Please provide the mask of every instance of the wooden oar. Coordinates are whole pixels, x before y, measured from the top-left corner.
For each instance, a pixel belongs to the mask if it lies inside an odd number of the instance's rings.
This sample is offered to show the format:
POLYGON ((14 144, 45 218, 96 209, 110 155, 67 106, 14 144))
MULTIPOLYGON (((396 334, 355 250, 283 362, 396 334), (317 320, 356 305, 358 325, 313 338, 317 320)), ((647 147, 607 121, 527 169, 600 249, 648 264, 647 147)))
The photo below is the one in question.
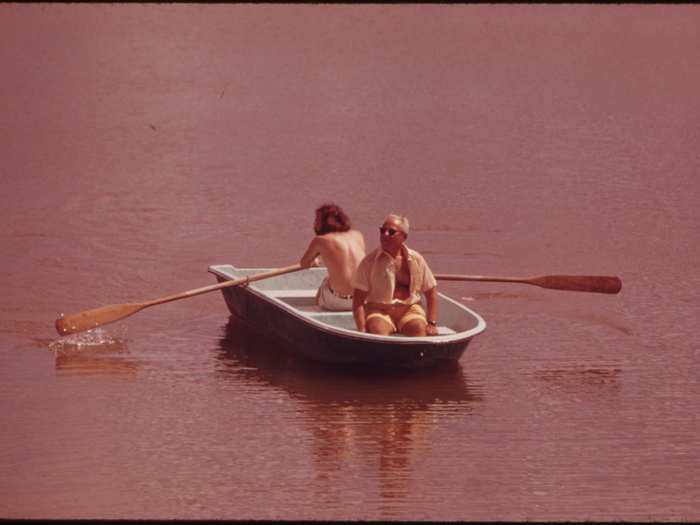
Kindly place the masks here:
POLYGON ((534 285, 550 289, 616 294, 621 290, 622 282, 617 276, 593 276, 571 275, 551 275, 527 278, 509 277, 497 277, 473 275, 435 274, 435 278, 439 280, 478 281, 520 283, 534 285))
POLYGON ((56 329, 60 335, 67 335, 91 329, 99 326, 117 321, 134 314, 143 309, 152 306, 176 300, 187 298, 228 287, 268 278, 302 269, 300 264, 294 265, 258 274, 235 280, 220 283, 141 303, 127 303, 111 305, 60 317, 55 322, 56 329))

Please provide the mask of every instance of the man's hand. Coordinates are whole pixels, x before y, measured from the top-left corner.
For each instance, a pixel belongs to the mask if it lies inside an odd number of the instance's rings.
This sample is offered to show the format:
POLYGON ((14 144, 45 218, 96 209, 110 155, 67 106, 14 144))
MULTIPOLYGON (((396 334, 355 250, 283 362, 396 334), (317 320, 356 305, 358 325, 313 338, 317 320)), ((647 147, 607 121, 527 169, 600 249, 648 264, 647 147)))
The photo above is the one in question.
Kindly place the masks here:
POLYGON ((438 327, 430 324, 427 324, 426 329, 426 335, 433 336, 438 335, 438 327))

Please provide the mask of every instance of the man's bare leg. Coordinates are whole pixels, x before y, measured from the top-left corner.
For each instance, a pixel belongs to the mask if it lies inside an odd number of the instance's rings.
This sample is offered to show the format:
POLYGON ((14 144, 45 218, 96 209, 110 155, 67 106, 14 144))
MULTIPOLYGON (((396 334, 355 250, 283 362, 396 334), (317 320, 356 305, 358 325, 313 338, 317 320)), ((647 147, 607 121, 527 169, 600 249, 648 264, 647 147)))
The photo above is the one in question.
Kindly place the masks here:
POLYGON ((381 335, 391 335, 394 331, 392 327, 388 322, 383 319, 375 317, 370 318, 372 319, 367 320, 366 326, 367 332, 374 334, 381 335))
POLYGON ((421 337, 427 335, 426 330, 427 324, 421 319, 413 319, 405 324, 401 329, 401 333, 407 336, 412 337, 421 337))

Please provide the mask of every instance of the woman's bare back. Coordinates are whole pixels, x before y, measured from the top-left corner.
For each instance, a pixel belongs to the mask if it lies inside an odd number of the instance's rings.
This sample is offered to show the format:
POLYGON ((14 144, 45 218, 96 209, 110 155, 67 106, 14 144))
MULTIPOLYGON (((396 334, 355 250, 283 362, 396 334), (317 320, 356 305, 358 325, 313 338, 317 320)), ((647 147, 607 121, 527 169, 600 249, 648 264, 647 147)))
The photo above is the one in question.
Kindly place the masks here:
POLYGON ((365 243, 362 234, 356 230, 350 230, 345 232, 333 232, 315 237, 318 241, 318 250, 328 270, 330 285, 336 292, 346 295, 352 294, 353 288, 351 282, 353 273, 365 255, 365 243))

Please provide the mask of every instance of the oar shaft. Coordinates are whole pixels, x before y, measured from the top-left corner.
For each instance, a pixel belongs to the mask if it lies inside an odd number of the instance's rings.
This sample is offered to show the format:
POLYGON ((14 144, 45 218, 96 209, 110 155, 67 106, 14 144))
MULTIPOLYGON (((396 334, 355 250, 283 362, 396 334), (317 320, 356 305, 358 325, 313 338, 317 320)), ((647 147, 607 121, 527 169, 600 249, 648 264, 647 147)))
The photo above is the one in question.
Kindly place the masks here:
POLYGON ((438 280, 468 281, 504 282, 511 282, 531 284, 528 279, 513 277, 500 277, 476 275, 441 274, 435 274, 434 277, 438 280))
POLYGON ((185 298, 187 298, 206 293, 228 287, 240 285, 250 282, 268 278, 302 269, 301 264, 296 264, 290 266, 271 271, 245 277, 237 280, 227 281, 194 289, 162 298, 156 299, 147 303, 146 306, 151 306, 185 298))
POLYGON ((572 275, 551 275, 527 278, 471 275, 441 274, 435 274, 435 279, 442 280, 473 281, 504 282, 528 284, 550 289, 599 293, 617 294, 621 289, 621 280, 615 276, 594 276, 572 275))
POLYGON ((116 304, 81 312, 58 318, 55 323, 57 332, 62 336, 87 330, 123 319, 147 307, 180 299, 191 297, 223 288, 244 284, 250 282, 268 278, 302 269, 300 263, 290 266, 234 280, 203 287, 142 303, 130 303, 116 304))

